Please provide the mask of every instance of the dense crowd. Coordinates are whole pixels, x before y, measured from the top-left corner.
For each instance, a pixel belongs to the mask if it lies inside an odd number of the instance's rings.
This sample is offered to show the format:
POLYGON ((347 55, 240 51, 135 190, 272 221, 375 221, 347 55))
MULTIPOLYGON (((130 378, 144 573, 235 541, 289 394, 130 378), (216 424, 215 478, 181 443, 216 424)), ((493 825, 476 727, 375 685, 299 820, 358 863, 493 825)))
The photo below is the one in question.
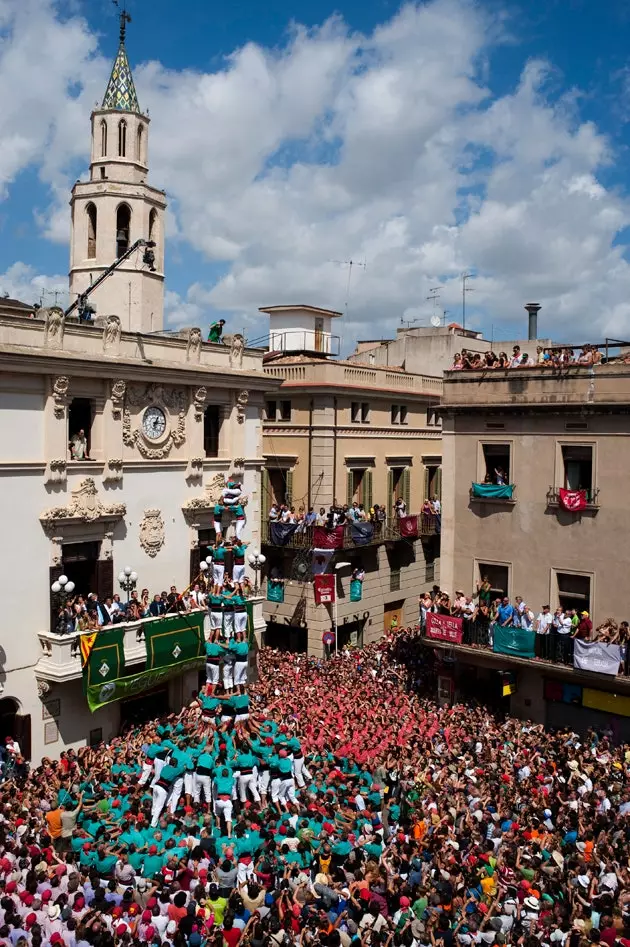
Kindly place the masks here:
MULTIPOLYGON (((265 649, 259 655, 260 681, 248 690, 230 678, 229 659, 219 656, 221 675, 208 670, 209 685, 178 714, 133 727, 107 745, 64 752, 58 762, 46 759, 28 777, 5 789, 0 804, 0 944, 4 947, 106 947, 151 944, 157 947, 278 947, 294 943, 311 947, 468 947, 472 944, 587 947, 592 944, 626 947, 630 932, 630 882, 627 853, 630 824, 630 747, 613 747, 606 736, 555 732, 511 718, 501 719, 477 704, 440 707, 433 701, 432 654, 409 629, 360 650, 346 650, 329 662, 265 649)), ((217 641, 229 650, 233 638, 219 632, 217 641)))
POLYGON ((555 347, 545 348, 537 345, 535 356, 521 350, 519 344, 513 347, 511 356, 504 351, 497 353, 490 349, 484 353, 463 350, 455 354, 451 370, 476 370, 511 369, 531 367, 546 367, 559 369, 572 365, 591 367, 602 362, 603 355, 595 345, 586 344, 579 349, 568 347, 555 347))
MULTIPOLYGON (((384 505, 374 504, 367 509, 363 503, 354 500, 351 504, 333 504, 327 509, 321 506, 318 513, 313 506, 307 510, 301 505, 296 513, 296 507, 273 502, 269 511, 269 521, 290 524, 297 524, 299 530, 305 530, 315 526, 332 529, 338 526, 361 522, 368 522, 382 526, 387 522, 388 514, 384 505)), ((422 514, 441 515, 441 503, 438 496, 424 499, 421 509, 422 514)), ((392 505, 392 517, 394 521, 407 515, 407 505, 402 497, 394 497, 392 505)))

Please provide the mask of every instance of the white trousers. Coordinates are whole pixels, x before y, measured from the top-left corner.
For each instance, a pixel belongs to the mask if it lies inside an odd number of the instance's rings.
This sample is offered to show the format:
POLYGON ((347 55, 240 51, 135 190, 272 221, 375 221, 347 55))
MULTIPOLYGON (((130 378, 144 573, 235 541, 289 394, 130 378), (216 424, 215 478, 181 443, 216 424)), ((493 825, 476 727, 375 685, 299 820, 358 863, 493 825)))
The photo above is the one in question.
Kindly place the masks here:
POLYGON ((281 781, 279 777, 274 777, 270 783, 271 799, 273 803, 277 803, 279 799, 281 787, 281 781))
POLYGON ((239 861, 237 867, 237 883, 239 886, 244 884, 249 880, 254 878, 254 862, 253 859, 249 864, 245 864, 239 861))
POLYGON ((223 611, 210 611, 210 628, 213 630, 218 630, 222 629, 223 621, 223 611))
POLYGON ((164 759, 156 758, 154 761, 154 775, 153 779, 150 784, 151 788, 153 788, 159 779, 161 772, 163 768, 166 764, 168 757, 164 759))
POLYGON ((204 800, 209 804, 212 798, 211 781, 211 775, 195 773, 193 800, 197 803, 204 800), (203 800, 200 799, 203 795, 203 800))
POLYGON ((219 684, 220 668, 218 663, 214 663, 206 662, 206 682, 215 685, 219 684))
POLYGON ((174 814, 177 808, 181 795, 182 790, 184 783, 184 777, 182 776, 175 780, 168 798, 168 808, 172 815, 174 814))
POLYGON ((236 661, 233 666, 233 682, 235 686, 245 685, 247 682, 247 676, 248 662, 236 661))
POLYGON ((258 778, 257 767, 254 767, 252 774, 244 774, 239 777, 239 794, 241 803, 245 803, 248 799, 247 792, 250 791, 255 802, 260 802, 260 797, 257 786, 258 778))
POLYGON ((231 638, 234 633, 234 611, 225 611, 223 615, 223 634, 226 639, 231 638))
POLYGON ((293 777, 282 779, 280 786, 280 802, 289 802, 293 804, 296 804, 295 785, 293 777))
POLYGON ((223 666, 223 682, 225 689, 232 689, 234 685, 234 663, 229 659, 225 659, 223 666))
POLYGON ((235 523, 235 530, 236 538, 240 540, 245 524, 245 518, 241 519, 237 519, 235 523))
POLYGON ((293 773, 298 786, 302 789, 305 785, 305 779, 311 779, 311 774, 305 764, 304 757, 293 760, 293 773))
POLYGON ((231 799, 216 799, 214 808, 216 817, 219 819, 222 814, 227 824, 231 824, 232 820, 232 815, 233 805, 231 799))
POLYGON ((184 776, 184 793, 187 795, 193 795, 194 791, 194 787, 195 773, 191 771, 192 772, 186 772, 184 776))
POLYGON ((153 787, 153 796, 151 816, 151 826, 153 827, 157 826, 160 815, 166 803, 168 792, 164 787, 157 785, 153 787))
POLYGON ((150 775, 153 770, 153 761, 148 759, 142 762, 142 772, 140 777, 138 781, 138 786, 144 786, 148 780, 150 775))
POLYGON ((213 572, 213 580, 216 585, 223 585, 225 569, 224 562, 213 562, 212 566, 213 572))
POLYGON ((259 773, 258 787, 259 793, 266 796, 269 787, 270 777, 270 771, 267 769, 259 773))
POLYGON ((245 576, 245 564, 235 564, 233 567, 233 581, 241 583, 245 576))
POLYGON ((245 633, 247 630, 247 611, 241 612, 234 612, 234 624, 235 632, 240 632, 245 633))

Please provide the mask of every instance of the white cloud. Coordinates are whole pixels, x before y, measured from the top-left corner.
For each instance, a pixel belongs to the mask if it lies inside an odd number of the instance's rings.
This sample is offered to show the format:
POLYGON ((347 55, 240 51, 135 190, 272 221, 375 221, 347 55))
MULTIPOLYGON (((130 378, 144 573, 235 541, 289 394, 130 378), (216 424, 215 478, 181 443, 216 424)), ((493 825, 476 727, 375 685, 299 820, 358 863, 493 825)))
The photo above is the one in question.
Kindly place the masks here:
MULTIPOLYGON (((367 268, 354 268, 344 337, 391 332, 404 312, 426 312, 429 287, 442 284, 441 302, 457 319, 461 300, 460 273, 466 268, 477 273, 470 305, 485 314, 485 325, 515 322, 515 334, 525 326, 524 301, 541 301, 541 331, 557 336, 630 332, 630 269, 614 238, 630 221, 627 199, 601 182, 600 171, 614 159, 607 141, 594 125, 580 120, 578 91, 555 95, 560 78, 546 61, 524 62, 520 83, 508 95, 493 96, 487 58, 505 23, 467 0, 431 0, 423 5, 409 4, 368 36, 352 33, 338 17, 310 31, 296 25, 283 48, 270 50, 251 43, 235 51, 217 72, 174 71, 154 61, 134 69, 141 105, 151 108, 151 180, 166 188, 172 203, 172 240, 189 242, 213 262, 225 262, 226 274, 214 285, 204 285, 203 272, 195 272, 188 293, 167 293, 166 310, 170 324, 205 323, 207 306, 234 313, 234 322, 262 335, 259 305, 301 300, 340 309, 346 300, 348 269, 332 260, 366 260, 367 268)), ((49 0, 0 0, 0 34, 10 20, 13 29, 0 44, 0 95, 9 105, 0 112, 0 195, 25 165, 34 164, 52 189, 53 203, 40 217, 45 235, 61 241, 67 232, 67 194, 79 157, 87 158, 90 108, 103 91, 108 66, 98 54, 96 40, 84 22, 74 17, 59 21, 49 0), (41 35, 51 55, 40 56, 41 35)), ((131 30, 129 42, 132 59, 140 41, 131 30)))
POLYGON ((47 276, 37 273, 34 267, 22 262, 16 262, 0 275, 0 295, 18 299, 28 303, 40 303, 46 306, 57 304, 65 308, 69 305, 68 280, 66 275, 47 276))

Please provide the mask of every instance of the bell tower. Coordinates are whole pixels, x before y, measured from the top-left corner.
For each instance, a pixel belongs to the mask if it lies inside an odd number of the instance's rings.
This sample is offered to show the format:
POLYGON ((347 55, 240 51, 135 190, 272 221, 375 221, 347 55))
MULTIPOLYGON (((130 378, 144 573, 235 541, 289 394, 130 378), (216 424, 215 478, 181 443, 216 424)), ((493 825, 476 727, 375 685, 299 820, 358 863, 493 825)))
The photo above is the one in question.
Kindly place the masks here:
POLYGON ((73 185, 71 200, 71 255, 69 281, 71 301, 86 289, 139 238, 155 241, 153 268, 143 263, 143 251, 141 247, 93 292, 90 300, 99 318, 114 314, 120 318, 123 330, 139 332, 157 331, 163 329, 164 281, 164 231, 166 204, 165 192, 147 184, 149 119, 140 109, 125 46, 126 28, 131 19, 127 11, 120 14, 120 44, 101 107, 94 110, 91 116, 91 155, 89 180, 73 185))

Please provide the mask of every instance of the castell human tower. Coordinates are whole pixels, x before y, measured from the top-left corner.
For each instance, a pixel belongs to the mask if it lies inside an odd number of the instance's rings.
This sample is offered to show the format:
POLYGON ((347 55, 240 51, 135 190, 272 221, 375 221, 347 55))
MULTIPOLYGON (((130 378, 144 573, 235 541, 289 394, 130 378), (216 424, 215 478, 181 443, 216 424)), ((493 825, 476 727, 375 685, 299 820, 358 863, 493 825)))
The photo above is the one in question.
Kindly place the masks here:
POLYGON ((73 187, 71 201, 71 258, 69 275, 71 300, 83 292, 140 238, 155 242, 153 262, 146 262, 141 247, 121 264, 90 296, 90 302, 96 309, 97 318, 118 315, 123 331, 150 332, 163 329, 164 279, 164 218, 166 206, 165 192, 147 184, 148 160, 149 116, 141 112, 126 51, 125 37, 129 14, 122 12, 120 18, 120 44, 101 107, 94 110, 91 116, 91 156, 89 182, 78 181, 73 187))

